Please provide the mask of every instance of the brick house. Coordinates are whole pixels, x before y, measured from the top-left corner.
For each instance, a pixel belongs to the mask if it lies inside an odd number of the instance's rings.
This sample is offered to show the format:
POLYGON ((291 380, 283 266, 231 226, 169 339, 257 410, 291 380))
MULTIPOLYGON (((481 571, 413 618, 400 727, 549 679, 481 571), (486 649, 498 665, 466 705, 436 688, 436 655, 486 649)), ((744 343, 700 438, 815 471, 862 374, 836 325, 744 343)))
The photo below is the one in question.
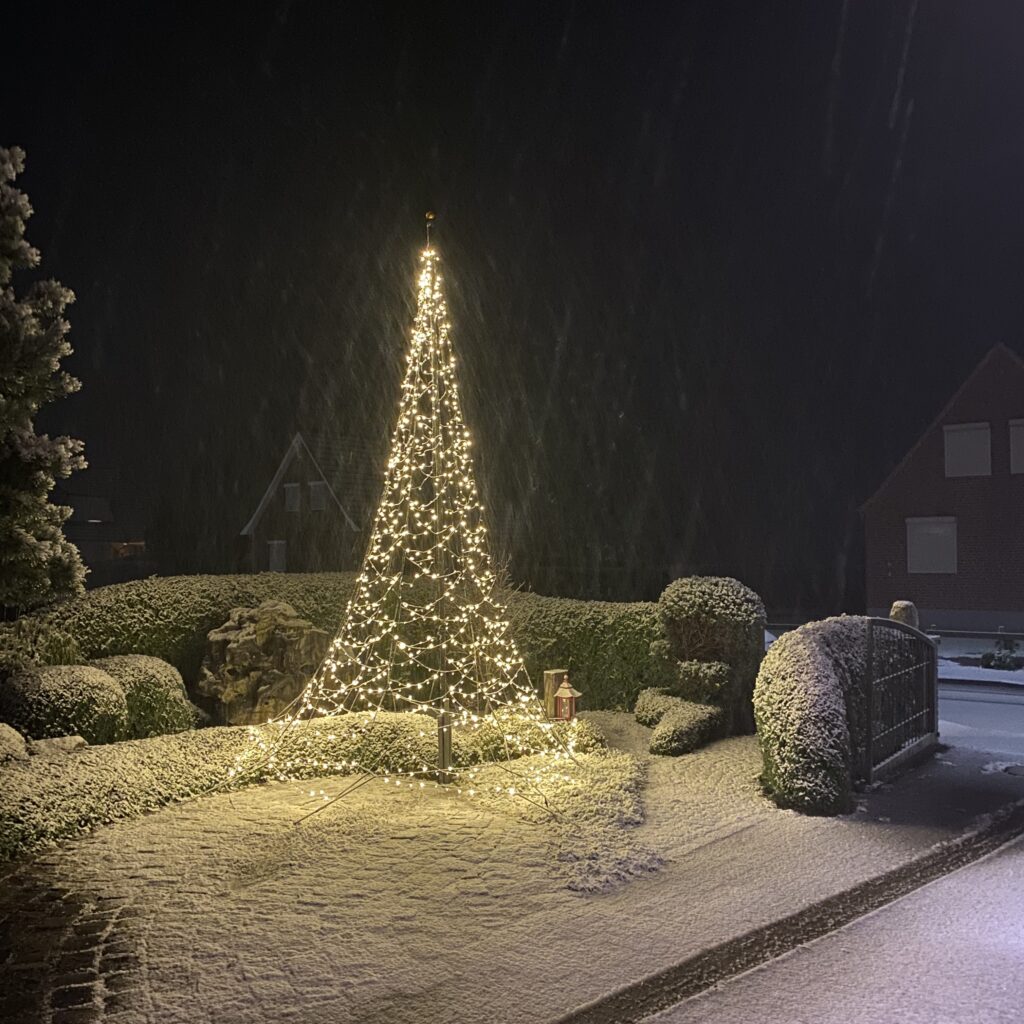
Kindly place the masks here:
POLYGON ((367 524, 373 512, 372 458, 358 445, 313 440, 308 443, 302 433, 295 433, 271 481, 241 533, 245 548, 242 564, 250 571, 306 572, 357 569, 365 546, 367 524))
POLYGON ((865 524, 866 589, 868 613, 885 615, 894 599, 912 599, 920 610, 922 627, 1024 631, 1024 361, 1002 344, 991 349, 935 420, 863 507, 865 524))

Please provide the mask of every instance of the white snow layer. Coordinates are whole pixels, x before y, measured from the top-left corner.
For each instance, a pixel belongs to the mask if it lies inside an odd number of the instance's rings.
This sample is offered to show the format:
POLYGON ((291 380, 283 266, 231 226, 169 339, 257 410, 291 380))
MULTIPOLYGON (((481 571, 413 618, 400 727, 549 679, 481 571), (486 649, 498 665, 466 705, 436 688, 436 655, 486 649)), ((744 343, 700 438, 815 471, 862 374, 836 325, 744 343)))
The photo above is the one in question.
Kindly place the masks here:
POLYGON ((560 795, 561 818, 549 818, 521 800, 458 798, 372 783, 297 827, 295 820, 310 807, 308 789, 337 787, 343 781, 265 786, 208 797, 114 824, 47 854, 43 860, 54 886, 126 899, 136 906, 118 936, 138 951, 142 983, 117 1024, 234 1024, 269 1021, 395 1024, 547 1022, 584 1003, 894 866, 950 834, 941 827, 893 823, 864 813, 841 819, 811 818, 775 809, 759 792, 760 758, 755 737, 730 738, 679 759, 646 756, 650 733, 625 714, 597 712, 587 715, 623 753, 588 755, 583 780, 560 795))

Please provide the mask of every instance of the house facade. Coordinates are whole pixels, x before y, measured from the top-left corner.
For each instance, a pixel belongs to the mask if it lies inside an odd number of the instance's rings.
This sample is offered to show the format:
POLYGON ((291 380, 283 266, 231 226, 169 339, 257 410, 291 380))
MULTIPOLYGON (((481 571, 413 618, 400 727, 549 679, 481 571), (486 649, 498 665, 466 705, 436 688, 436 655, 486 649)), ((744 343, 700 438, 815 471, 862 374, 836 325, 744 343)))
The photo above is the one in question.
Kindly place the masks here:
POLYGON ((330 454, 322 452, 318 455, 300 432, 291 440, 275 473, 255 510, 240 533, 245 543, 243 567, 249 571, 298 572, 338 571, 358 568, 366 535, 362 523, 368 516, 361 497, 346 492, 336 465, 323 466, 330 454))
POLYGON ((1024 361, 1001 344, 987 354, 921 438, 864 506, 867 613, 884 616, 895 599, 913 600, 919 610, 922 628, 1024 631, 1024 361))

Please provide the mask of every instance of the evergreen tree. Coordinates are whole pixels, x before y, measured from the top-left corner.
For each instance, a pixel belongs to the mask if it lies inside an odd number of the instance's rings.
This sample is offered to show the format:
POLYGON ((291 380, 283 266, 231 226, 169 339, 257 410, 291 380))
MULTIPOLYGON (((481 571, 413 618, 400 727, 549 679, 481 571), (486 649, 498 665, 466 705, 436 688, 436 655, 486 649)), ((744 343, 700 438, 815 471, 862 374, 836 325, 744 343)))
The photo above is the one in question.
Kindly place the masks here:
POLYGON ((85 467, 82 442, 66 437, 51 438, 35 432, 34 419, 43 405, 78 390, 81 382, 60 369, 60 360, 72 352, 64 310, 74 299, 73 293, 53 280, 35 281, 18 299, 12 284, 12 272, 37 266, 41 256, 24 238, 25 223, 33 211, 27 197, 11 183, 24 167, 24 151, 0 148, 0 606, 21 611, 82 592, 86 570, 77 549, 63 536, 62 527, 71 510, 48 501, 56 480, 85 467))

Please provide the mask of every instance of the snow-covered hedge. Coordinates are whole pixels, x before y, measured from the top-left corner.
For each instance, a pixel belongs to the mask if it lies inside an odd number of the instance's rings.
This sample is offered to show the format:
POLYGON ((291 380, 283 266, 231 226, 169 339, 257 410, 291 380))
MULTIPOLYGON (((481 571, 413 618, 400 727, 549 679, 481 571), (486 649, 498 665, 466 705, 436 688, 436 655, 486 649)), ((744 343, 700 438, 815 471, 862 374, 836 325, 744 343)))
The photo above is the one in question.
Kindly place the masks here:
POLYGON ((655 604, 647 602, 626 603, 578 600, 515 592, 507 596, 512 632, 518 643, 531 678, 539 685, 544 669, 560 667, 569 669, 573 686, 582 692, 581 708, 591 710, 605 709, 624 710, 632 707, 639 690, 668 683, 667 665, 652 650, 652 646, 662 635, 655 604))
POLYGON ((136 739, 183 731, 195 727, 198 709, 189 701, 181 675, 172 665, 155 657, 137 655, 116 655, 94 661, 93 666, 105 671, 121 684, 126 697, 128 716, 125 738, 136 739))
POLYGON ((777 804, 811 814, 840 814, 853 808, 852 766, 855 753, 862 748, 864 712, 861 682, 864 674, 866 650, 866 618, 859 616, 840 616, 808 624, 778 637, 765 656, 758 674, 754 697, 754 707, 764 767, 761 783, 777 804))
POLYGON ((91 666, 60 666, 31 667, 15 673, 0 689, 0 720, 7 722, 20 732, 35 739, 77 734, 93 744, 111 743, 127 734, 128 706, 122 686, 107 672, 91 666))
MULTIPOLYGON (((668 657, 676 662, 720 662, 729 665, 731 672, 730 685, 713 700, 726 711, 731 731, 736 732, 752 731, 754 723, 751 705, 754 683, 763 652, 764 604, 756 593, 735 579, 723 577, 686 577, 670 583, 658 600, 658 615, 664 634, 668 657)), ((704 696, 700 692, 689 693, 680 689, 680 696, 698 701, 704 696)), ((685 678, 704 685, 707 680, 683 675, 678 680, 680 686, 685 678)))
MULTIPOLYGON (((208 632, 223 622, 232 607, 255 606, 270 598, 288 601, 302 617, 332 634, 338 627, 355 582, 353 573, 263 574, 245 575, 157 577, 99 588, 43 614, 25 620, 19 629, 45 635, 50 631, 73 644, 87 660, 128 653, 150 654, 173 664, 189 683, 197 679, 208 632)), ((591 709, 630 707, 640 689, 667 680, 666 665, 652 654, 651 643, 662 636, 654 603, 617 603, 563 599, 515 592, 506 595, 513 631, 533 681, 539 685, 544 668, 569 667, 575 687, 583 692, 582 706, 591 709)), ((0 661, 19 646, 14 627, 0 627, 0 661)))
MULTIPOLYGON (((269 776, 265 759, 255 748, 247 727, 218 727, 89 748, 53 757, 39 755, 0 766, 0 862, 99 825, 139 815, 170 802, 185 800, 224 786, 239 762, 245 767, 242 783, 256 783, 269 776)), ((436 761, 436 733, 421 715, 381 713, 376 716, 372 728, 363 734, 339 727, 340 719, 321 719, 287 733, 274 752, 279 764, 301 757, 307 776, 345 773, 352 759, 377 765, 380 771, 415 771, 436 761)), ((452 750, 457 764, 477 764, 488 737, 456 732, 452 750)), ((592 750, 604 742, 592 726, 579 723, 579 750, 592 750)), ((273 727, 262 727, 268 739, 281 738, 273 727)))
POLYGON ((649 749, 651 754, 677 756, 693 751, 722 736, 726 725, 724 711, 719 707, 687 701, 677 700, 661 717, 651 736, 649 749))

